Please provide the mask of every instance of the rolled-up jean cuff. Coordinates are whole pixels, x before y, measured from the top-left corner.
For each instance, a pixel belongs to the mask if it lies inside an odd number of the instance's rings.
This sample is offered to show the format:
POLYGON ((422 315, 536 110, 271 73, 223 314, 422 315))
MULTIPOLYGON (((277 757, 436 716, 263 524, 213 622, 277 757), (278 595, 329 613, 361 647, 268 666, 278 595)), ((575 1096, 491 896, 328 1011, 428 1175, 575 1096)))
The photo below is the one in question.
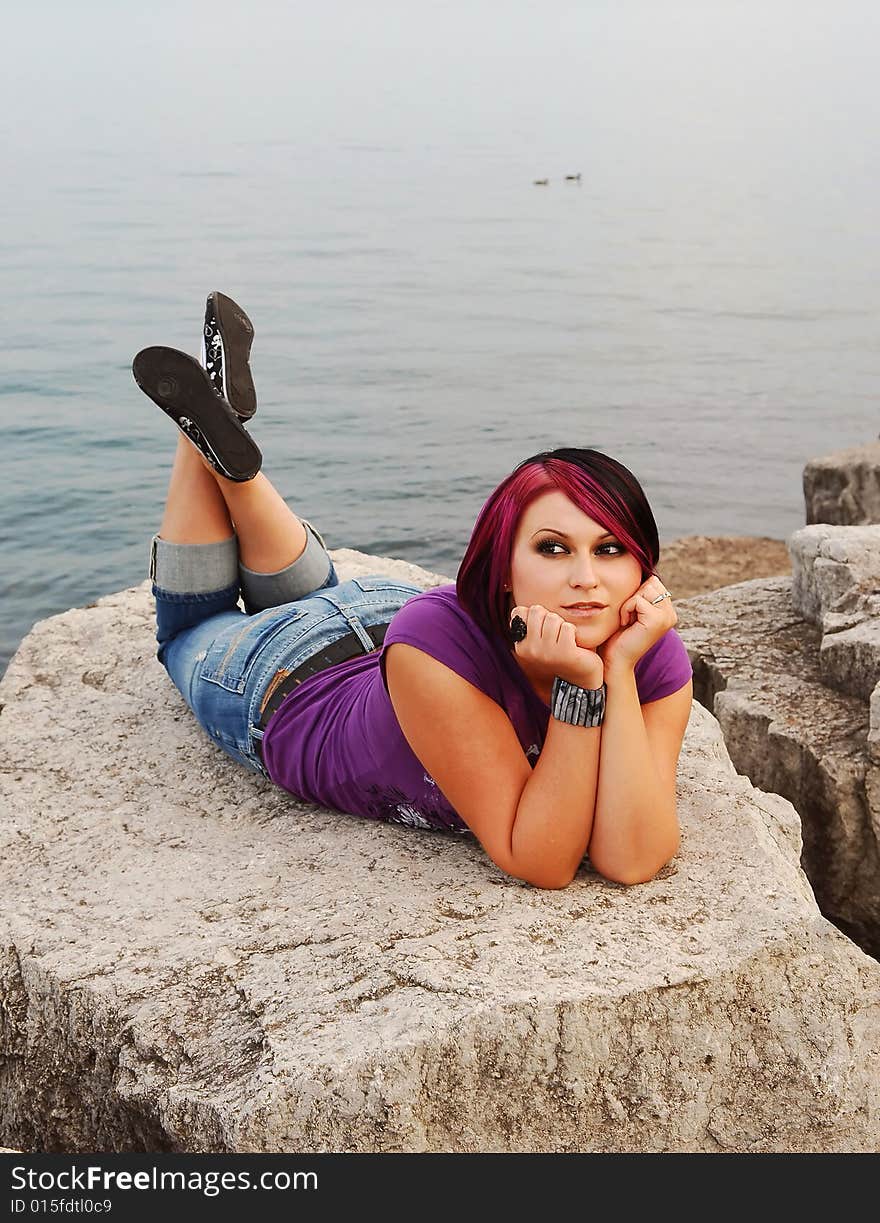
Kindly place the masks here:
POLYGON ((302 519, 306 532, 306 545, 302 554, 284 569, 273 573, 257 573, 240 564, 238 570, 246 610, 251 614, 305 597, 324 585, 330 573, 331 559, 321 536, 309 521, 302 519))
POLYGON ((157 535, 151 540, 150 565, 150 576, 155 585, 168 592, 198 594, 224 590, 239 581, 238 566, 238 538, 233 534, 229 539, 203 544, 181 544, 163 540, 157 535))

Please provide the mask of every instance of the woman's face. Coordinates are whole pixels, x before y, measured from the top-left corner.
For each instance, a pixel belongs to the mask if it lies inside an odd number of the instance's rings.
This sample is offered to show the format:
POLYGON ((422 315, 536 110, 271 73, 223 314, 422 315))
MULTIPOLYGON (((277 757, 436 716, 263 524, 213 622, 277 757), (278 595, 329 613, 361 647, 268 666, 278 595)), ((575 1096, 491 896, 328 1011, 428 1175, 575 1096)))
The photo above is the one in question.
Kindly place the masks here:
POLYGON ((594 637, 596 647, 607 640, 620 626, 619 614, 621 605, 636 592, 642 583, 642 565, 616 538, 572 503, 565 494, 558 490, 543 494, 534 500, 522 514, 514 540, 509 581, 512 587, 512 606, 539 604, 579 627, 579 638, 594 637), (575 610, 571 604, 599 602, 604 608, 590 613, 575 610))

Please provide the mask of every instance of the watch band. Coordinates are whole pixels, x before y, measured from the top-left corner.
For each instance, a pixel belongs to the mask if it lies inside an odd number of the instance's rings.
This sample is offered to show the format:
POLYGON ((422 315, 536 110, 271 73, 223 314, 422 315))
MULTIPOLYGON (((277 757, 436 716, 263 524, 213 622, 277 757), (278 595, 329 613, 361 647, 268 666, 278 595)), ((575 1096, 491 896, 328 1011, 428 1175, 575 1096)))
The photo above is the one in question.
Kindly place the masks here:
POLYGON ((606 689, 605 683, 599 689, 586 689, 556 676, 553 683, 550 706, 552 716, 559 720, 570 724, 591 727, 600 726, 604 720, 606 689))

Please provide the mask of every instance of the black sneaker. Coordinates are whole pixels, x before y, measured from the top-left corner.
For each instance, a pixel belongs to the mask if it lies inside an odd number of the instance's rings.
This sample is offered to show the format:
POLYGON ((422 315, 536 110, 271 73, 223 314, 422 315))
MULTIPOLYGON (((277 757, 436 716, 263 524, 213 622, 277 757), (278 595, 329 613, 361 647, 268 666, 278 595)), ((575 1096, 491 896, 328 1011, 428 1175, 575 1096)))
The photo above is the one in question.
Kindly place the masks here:
POLYGON ((208 374, 192 356, 171 348, 155 346, 144 349, 134 357, 132 369, 136 383, 163 411, 167 413, 217 472, 233 481, 244 482, 253 478, 261 468, 261 452, 228 403, 214 392, 208 374))
POLYGON ((248 420, 254 415, 257 406, 254 384, 248 362, 254 335, 254 329, 247 315, 237 303, 217 290, 207 296, 202 343, 203 363, 214 390, 229 403, 241 420, 248 420))

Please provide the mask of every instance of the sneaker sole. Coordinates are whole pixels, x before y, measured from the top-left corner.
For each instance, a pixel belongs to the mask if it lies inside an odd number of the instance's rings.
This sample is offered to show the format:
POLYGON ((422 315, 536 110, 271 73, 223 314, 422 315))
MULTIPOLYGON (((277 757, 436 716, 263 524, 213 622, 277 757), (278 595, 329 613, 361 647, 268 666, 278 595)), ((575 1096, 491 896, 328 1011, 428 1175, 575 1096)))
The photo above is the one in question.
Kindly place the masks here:
POLYGON ((180 351, 163 347, 150 347, 139 352, 134 359, 131 370, 140 389, 164 411, 221 475, 236 482, 247 482, 256 475, 262 464, 261 452, 228 404, 215 393, 204 370, 194 358, 180 351))
POLYGON ((254 328, 249 318, 239 305, 230 298, 219 291, 214 291, 207 295, 221 334, 223 355, 222 374, 225 397, 241 419, 250 419, 255 413, 257 406, 255 389, 249 365, 249 356, 254 337, 254 328))

